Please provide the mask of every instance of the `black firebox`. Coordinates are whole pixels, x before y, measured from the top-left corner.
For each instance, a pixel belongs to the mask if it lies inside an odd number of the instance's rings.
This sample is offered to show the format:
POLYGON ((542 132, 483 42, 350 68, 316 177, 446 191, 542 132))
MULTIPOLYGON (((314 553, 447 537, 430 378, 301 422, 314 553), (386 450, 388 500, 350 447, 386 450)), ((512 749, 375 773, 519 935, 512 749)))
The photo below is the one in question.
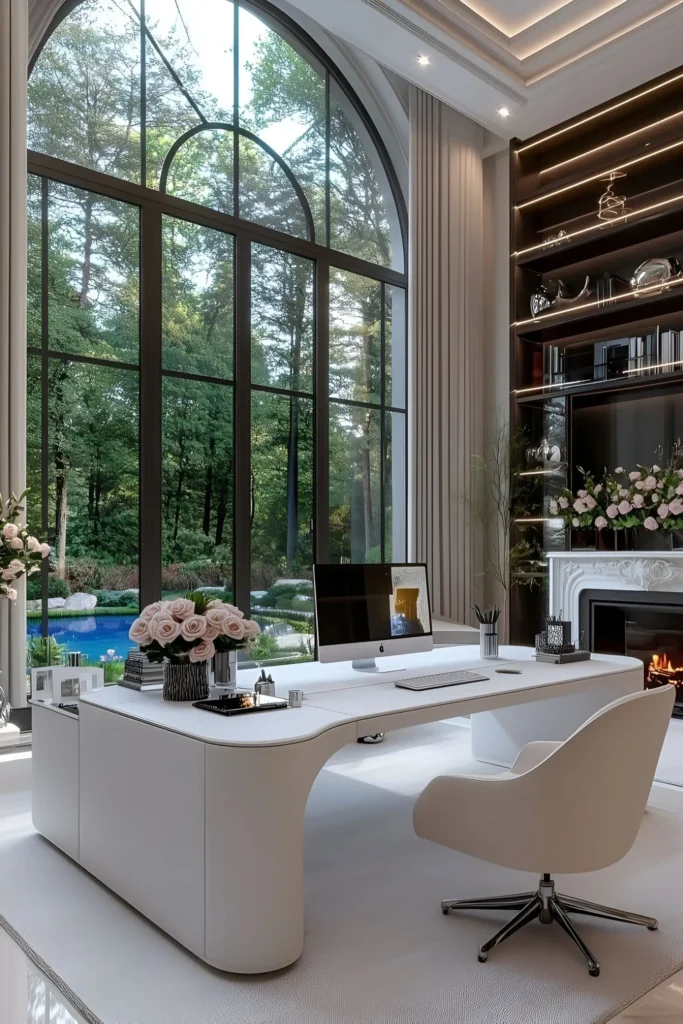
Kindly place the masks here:
POLYGON ((595 653, 628 655, 640 659, 645 667, 645 687, 651 688, 670 683, 675 684, 677 690, 673 713, 674 717, 683 717, 683 594, 676 594, 595 590, 584 590, 580 597, 580 629, 586 639, 588 648, 595 653))

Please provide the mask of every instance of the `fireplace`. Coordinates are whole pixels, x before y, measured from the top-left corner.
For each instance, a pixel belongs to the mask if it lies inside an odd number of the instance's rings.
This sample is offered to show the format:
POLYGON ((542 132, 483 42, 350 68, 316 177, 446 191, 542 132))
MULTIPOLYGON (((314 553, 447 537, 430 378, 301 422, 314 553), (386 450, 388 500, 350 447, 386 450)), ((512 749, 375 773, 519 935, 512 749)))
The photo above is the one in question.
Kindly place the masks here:
POLYGON ((585 589, 581 592, 579 602, 579 627, 588 648, 595 653, 628 655, 640 659, 645 667, 645 684, 647 689, 674 682, 677 690, 673 716, 683 718, 683 593, 631 592, 620 590, 585 589))

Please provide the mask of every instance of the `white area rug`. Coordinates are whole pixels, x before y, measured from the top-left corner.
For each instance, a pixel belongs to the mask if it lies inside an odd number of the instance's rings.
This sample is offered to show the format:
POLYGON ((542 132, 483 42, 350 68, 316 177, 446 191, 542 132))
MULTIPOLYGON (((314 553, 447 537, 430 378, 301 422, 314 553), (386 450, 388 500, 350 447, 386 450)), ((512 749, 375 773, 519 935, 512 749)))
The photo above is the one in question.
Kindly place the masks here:
POLYGON ((532 876, 506 870, 442 849, 414 836, 411 821, 413 799, 428 779, 465 762, 469 732, 449 722, 393 733, 379 747, 353 746, 339 752, 317 780, 307 810, 306 873, 307 934, 305 954, 294 967, 266 977, 227 976, 204 966, 32 831, 27 796, 0 796, 0 911, 104 1024, 461 1024, 586 1024, 604 1021, 683 965, 683 902, 677 898, 675 882, 683 870, 683 793, 656 786, 636 846, 620 864, 603 872, 559 879, 561 891, 660 917, 659 932, 581 918, 578 926, 603 966, 599 979, 590 978, 578 952, 559 929, 534 923, 497 950, 486 965, 477 964, 476 949, 505 919, 505 914, 442 916, 440 899, 530 890, 537 882, 532 876))
POLYGON ((667 734, 657 768, 656 780, 683 787, 683 719, 672 719, 668 727, 667 734))

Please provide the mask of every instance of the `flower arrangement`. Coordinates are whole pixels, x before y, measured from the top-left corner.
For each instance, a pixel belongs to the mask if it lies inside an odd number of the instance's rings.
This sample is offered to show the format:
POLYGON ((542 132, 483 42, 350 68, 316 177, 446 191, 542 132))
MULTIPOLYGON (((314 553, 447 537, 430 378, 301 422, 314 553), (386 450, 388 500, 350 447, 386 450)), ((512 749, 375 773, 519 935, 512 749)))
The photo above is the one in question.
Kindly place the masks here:
POLYGON ((549 502, 549 513, 564 520, 566 524, 577 530, 621 530, 642 526, 649 531, 683 529, 683 468, 677 466, 683 454, 681 446, 677 443, 668 464, 662 468, 656 464, 649 466, 641 465, 627 474, 623 467, 617 467, 613 473, 605 472, 602 480, 596 483, 593 477, 579 468, 584 478, 584 486, 574 494, 569 489, 563 489, 559 497, 549 502))
POLYGON ((42 560, 50 554, 50 547, 30 534, 27 528, 18 522, 20 516, 24 509, 21 503, 27 494, 26 490, 18 498, 13 494, 5 504, 0 494, 0 599, 16 600, 17 592, 13 585, 24 575, 31 575, 39 571, 42 560))
POLYGON ((202 592, 190 592, 185 597, 153 603, 145 607, 130 627, 129 636, 153 662, 167 661, 173 664, 208 662, 217 651, 228 651, 246 648, 250 640, 254 639, 260 631, 258 624, 252 620, 245 619, 243 613, 235 606, 217 599, 208 601, 202 592))

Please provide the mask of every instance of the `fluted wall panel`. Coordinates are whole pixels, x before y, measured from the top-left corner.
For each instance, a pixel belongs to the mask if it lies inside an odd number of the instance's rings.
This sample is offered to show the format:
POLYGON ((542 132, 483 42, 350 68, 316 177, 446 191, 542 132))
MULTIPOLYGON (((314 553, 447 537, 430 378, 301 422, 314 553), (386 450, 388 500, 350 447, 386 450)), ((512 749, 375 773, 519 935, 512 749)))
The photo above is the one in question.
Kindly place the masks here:
POLYGON ((411 398, 412 420, 411 475, 412 517, 411 536, 413 558, 428 563, 434 614, 465 623, 472 620, 472 605, 482 592, 483 557, 481 527, 472 511, 472 454, 482 452, 484 394, 483 337, 483 182, 482 128, 423 91, 411 86, 410 276, 411 284, 411 398))

